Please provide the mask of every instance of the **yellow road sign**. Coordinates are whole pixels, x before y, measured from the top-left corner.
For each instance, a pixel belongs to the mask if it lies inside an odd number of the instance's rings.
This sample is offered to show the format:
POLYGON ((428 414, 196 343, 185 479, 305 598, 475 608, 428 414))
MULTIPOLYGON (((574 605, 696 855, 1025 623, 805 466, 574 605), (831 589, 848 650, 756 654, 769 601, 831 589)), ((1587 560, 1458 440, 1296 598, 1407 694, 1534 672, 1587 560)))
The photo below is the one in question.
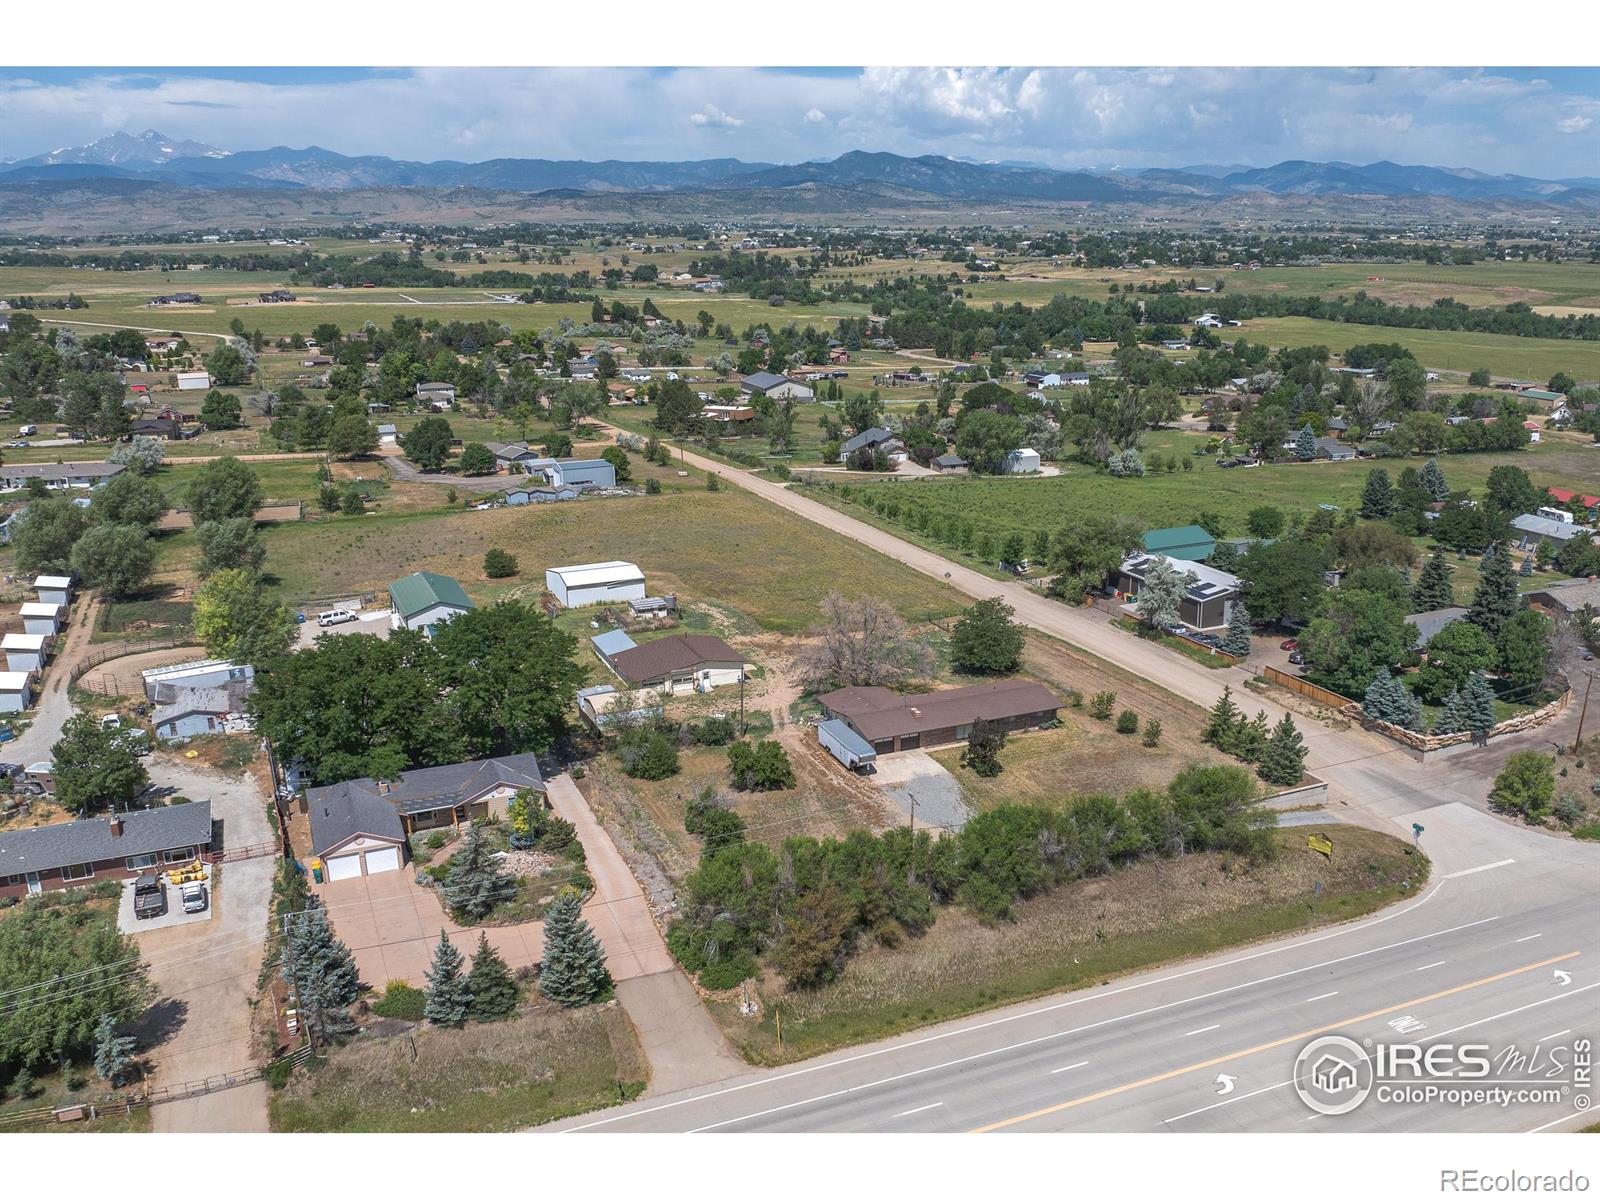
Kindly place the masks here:
POLYGON ((1331 859, 1333 844, 1330 839, 1311 833, 1308 837, 1308 848, 1316 851, 1331 859))

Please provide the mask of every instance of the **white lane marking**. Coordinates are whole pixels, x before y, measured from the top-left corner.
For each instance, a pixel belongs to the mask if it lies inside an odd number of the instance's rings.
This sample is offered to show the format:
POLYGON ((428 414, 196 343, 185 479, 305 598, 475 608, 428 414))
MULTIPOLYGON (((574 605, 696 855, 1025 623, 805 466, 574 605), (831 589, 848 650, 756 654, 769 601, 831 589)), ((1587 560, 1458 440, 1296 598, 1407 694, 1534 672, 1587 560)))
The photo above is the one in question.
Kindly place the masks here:
POLYGON ((1542 933, 1535 933, 1535 934, 1516 939, 1514 943, 1519 944, 1528 941, 1533 940, 1537 938, 1542 937, 1542 933))
POLYGON ((943 1106, 943 1102, 936 1102, 927 1105, 900 1113, 895 1116, 899 1117, 905 1117, 928 1111, 943 1106))
MULTIPOLYGON (((1345 926, 1304 942, 1279 945, 1222 962, 1203 965, 1181 972, 1086 996, 1059 1001, 1040 1008, 1004 1015, 981 1023, 932 1034, 911 1041, 873 1049, 830 1062, 819 1063, 782 1074, 767 1075, 738 1084, 599 1119, 561 1132, 578 1132, 783 1081, 984 1030, 1101 999, 1121 995, 1282 952, 1300 946, 1306 946, 1387 921, 1415 910, 1442 890, 1442 883, 1407 909, 1387 914, 1363 925, 1345 926)), ((1329 967, 1418 942, 1499 921, 1499 914, 1470 922, 1235 985, 1091 1024, 1082 1030, 1144 1015, 1199 1000, 1204 1000, 1249 987, 1258 986, 1312 970, 1329 967)), ((1077 1030, 1068 1030, 925 1068, 934 1070, 1069 1034, 1077 1030)))
POLYGON ((1221 1028, 1221 1024, 1214 1024, 1203 1028, 1190 1031, 1184 1035, 1185 1037, 1208 1032, 1221 1028))
POLYGON ((1073 1064, 1053 1069, 1050 1073, 1054 1074, 1072 1070, 1089 1064, 1087 1059, 1073 1064))
POLYGON ((1517 860, 1509 858, 1479 866, 1460 870, 1446 874, 1442 878, 1447 879, 1459 878, 1483 872, 1514 864, 1517 860))
POLYGON ((1561 1030, 1536 1040, 1536 1045, 1544 1041, 1565 1036, 1573 1031, 1569 1028, 1561 1030))
POLYGON ((1336 996, 1340 993, 1336 990, 1308 998, 1305 1002, 1312 1002, 1336 996))
POLYGON ((1426 1042, 1479 1025, 1499 1018, 1513 1015, 1600 987, 1600 981, 1577 989, 1565 990, 1545 999, 1492 1015, 1430 1035, 1420 1041, 1426 1042))
POLYGON ((1416 972, 1425 971, 1437 966, 1446 964, 1447 960, 1438 960, 1436 961, 1416 968, 1416 972))
POLYGON ((1561 1124, 1581 1116, 1592 1115, 1589 1110, 1579 1109, 1561 1117, 1526 1131, 1528 1133, 1537 1133, 1561 1124))
POLYGON ((1315 1119, 1322 1114, 1319 1114, 1314 1113, 1304 1119, 1305 1123, 1315 1119))
POLYGON ((1231 1104, 1291 1085, 1292 1079, 1266 1087, 1192 1110, 1185 1113, 1164 1119, 1162 1123, 1166 1124, 1231 1104))

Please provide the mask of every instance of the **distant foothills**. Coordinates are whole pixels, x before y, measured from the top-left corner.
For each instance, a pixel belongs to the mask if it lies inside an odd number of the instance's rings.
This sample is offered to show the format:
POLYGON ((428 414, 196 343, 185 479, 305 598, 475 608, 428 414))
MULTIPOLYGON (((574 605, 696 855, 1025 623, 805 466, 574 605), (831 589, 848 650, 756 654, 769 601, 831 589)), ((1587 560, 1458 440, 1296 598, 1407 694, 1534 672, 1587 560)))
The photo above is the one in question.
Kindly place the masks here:
POLYGON ((865 202, 998 201, 1127 204, 1215 201, 1251 196, 1401 200, 1430 197, 1497 205, 1531 203, 1592 213, 1600 210, 1600 177, 1541 179, 1456 168, 1376 163, 1285 161, 1269 167, 1199 166, 1172 169, 1060 170, 1030 164, 982 163, 937 156, 908 157, 884 152, 851 151, 833 160, 780 164, 726 158, 691 161, 561 161, 504 157, 476 163, 403 161, 381 156, 350 156, 317 147, 229 151, 149 130, 137 135, 120 132, 90 143, 0 164, 0 187, 126 185, 216 191, 264 190, 453 189, 591 197, 733 192, 778 194, 820 189, 862 195, 865 202))

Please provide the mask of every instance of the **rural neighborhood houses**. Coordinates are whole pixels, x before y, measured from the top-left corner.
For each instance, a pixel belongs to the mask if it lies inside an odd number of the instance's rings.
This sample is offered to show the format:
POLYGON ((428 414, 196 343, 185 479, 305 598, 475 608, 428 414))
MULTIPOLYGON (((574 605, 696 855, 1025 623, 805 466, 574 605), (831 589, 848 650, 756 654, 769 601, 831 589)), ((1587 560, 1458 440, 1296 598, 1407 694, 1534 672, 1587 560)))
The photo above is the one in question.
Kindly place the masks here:
POLYGON ((476 607, 457 580, 428 571, 418 571, 390 584, 388 591, 391 607, 391 626, 396 629, 419 630, 430 633, 436 626, 476 607))

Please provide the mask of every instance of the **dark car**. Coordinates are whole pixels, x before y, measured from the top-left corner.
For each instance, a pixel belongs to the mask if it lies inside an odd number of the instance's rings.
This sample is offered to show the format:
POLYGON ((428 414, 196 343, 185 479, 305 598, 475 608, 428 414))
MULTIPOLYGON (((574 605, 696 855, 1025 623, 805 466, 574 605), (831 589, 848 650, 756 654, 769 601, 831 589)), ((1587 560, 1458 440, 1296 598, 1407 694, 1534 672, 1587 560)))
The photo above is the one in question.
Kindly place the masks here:
POLYGON ((1300 651, 1296 650, 1289 655, 1288 662, 1294 665, 1299 665, 1303 664, 1305 660, 1303 655, 1300 651))
POLYGON ((152 873, 144 873, 137 878, 134 885, 134 914, 136 919, 148 919, 165 915, 168 909, 168 904, 165 888, 158 876, 152 873))

